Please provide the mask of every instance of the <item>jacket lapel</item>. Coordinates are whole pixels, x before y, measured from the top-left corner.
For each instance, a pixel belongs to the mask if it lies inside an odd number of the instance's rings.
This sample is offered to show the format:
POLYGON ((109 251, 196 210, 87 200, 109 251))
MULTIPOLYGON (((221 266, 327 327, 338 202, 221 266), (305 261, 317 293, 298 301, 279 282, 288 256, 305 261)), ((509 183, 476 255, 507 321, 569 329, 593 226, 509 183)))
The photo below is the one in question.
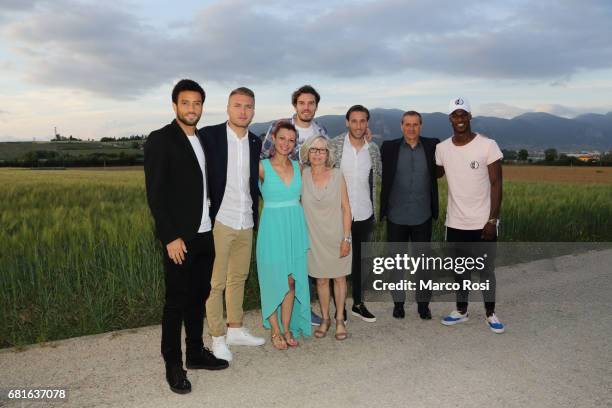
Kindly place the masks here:
POLYGON ((172 123, 174 130, 174 135, 181 149, 183 150, 185 158, 190 161, 193 168, 200 176, 202 176, 200 167, 195 153, 191 144, 182 128, 180 127, 175 119, 172 123))
POLYGON ((258 145, 256 140, 257 136, 253 133, 249 131, 248 136, 249 140, 250 168, 250 178, 256 178, 258 174, 258 170, 259 158, 260 153, 257 148, 258 145))
POLYGON ((396 140, 394 144, 392 146, 393 148, 390 155, 391 163, 389 164, 391 164, 390 168, 392 169, 389 187, 390 188, 393 184, 397 167, 398 160, 400 147, 404 139, 402 138, 401 138, 396 140))
POLYGON ((222 181, 223 191, 225 191, 227 180, 228 157, 229 153, 228 150, 229 148, 227 138, 228 138, 227 129, 227 122, 221 126, 220 137, 216 141, 218 144, 218 149, 214 152, 210 152, 213 154, 219 154, 221 159, 219 163, 221 167, 217 169, 222 181))

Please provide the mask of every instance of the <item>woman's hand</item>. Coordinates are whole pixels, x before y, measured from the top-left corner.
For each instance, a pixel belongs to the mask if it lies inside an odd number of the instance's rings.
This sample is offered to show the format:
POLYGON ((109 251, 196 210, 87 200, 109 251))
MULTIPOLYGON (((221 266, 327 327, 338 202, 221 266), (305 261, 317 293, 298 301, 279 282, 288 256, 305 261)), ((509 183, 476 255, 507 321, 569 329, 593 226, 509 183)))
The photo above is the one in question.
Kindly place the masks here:
POLYGON ((341 242, 340 251, 340 258, 346 257, 350 253, 351 245, 349 242, 343 239, 341 242))

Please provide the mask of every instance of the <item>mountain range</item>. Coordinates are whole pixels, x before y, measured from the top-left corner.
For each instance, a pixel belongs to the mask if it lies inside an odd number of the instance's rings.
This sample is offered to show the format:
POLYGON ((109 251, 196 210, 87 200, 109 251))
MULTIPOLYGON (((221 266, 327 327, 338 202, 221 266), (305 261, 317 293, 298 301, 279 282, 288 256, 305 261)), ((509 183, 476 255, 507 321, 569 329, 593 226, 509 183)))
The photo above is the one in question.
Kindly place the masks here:
MULTIPOLYGON (((500 148, 517 150, 525 148, 530 151, 541 151, 551 147, 566 152, 575 152, 587 150, 607 151, 612 149, 612 112, 605 114, 585 114, 569 119, 542 112, 529 112, 510 119, 481 116, 474 117, 472 121, 472 130, 496 140, 500 148)), ((383 141, 401 137, 400 122, 403 111, 398 109, 385 109, 377 108, 371 110, 369 126, 374 136, 374 140, 379 143, 383 141)), ((436 137, 443 140, 451 136, 452 131, 447 114, 436 112, 422 114, 423 119, 422 136, 429 137, 436 137)), ((325 115, 316 118, 317 122, 325 126, 330 136, 335 136, 346 131, 344 115, 325 115)), ((250 130, 259 135, 266 132, 271 122, 251 124, 250 130)))

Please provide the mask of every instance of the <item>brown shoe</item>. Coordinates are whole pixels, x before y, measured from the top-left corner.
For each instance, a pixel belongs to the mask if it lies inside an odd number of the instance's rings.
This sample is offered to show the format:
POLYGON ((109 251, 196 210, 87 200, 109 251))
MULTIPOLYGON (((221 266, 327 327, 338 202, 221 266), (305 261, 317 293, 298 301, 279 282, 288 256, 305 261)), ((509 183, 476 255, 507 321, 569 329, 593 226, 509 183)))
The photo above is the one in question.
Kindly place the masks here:
POLYGON ((336 331, 335 336, 336 340, 340 341, 345 340, 348 336, 348 334, 346 330, 346 327, 343 321, 337 321, 336 324, 336 331))
POLYGON ((315 330, 314 334, 316 338, 321 338, 325 337, 330 327, 331 321, 332 320, 328 318, 326 319, 322 319, 321 323, 318 329, 315 330))

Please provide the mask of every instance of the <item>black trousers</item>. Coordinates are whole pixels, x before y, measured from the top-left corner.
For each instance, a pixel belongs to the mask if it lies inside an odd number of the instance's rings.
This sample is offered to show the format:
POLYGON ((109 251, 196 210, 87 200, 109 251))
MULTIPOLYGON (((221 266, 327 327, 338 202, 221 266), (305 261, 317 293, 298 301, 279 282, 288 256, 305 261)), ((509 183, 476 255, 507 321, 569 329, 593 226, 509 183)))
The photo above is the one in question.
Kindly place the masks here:
MULTIPOLYGON (((409 242, 413 243, 426 242, 431 242, 432 232, 432 219, 431 217, 423 223, 416 225, 405 225, 395 224, 387 219, 387 242, 409 242)), ((427 304, 431 298, 431 291, 425 290, 416 290, 416 298, 417 302, 427 304)), ((404 303, 406 298, 406 291, 393 291, 392 296, 395 303, 404 303)), ((410 245, 410 252, 416 255, 420 254, 422 249, 417 245, 410 245)), ((400 281, 403 277, 403 273, 395 273, 395 281, 400 281)), ((423 279, 422 274, 417 272, 417 280, 423 279)))
POLYGON ((187 252, 182 265, 175 264, 168 256, 167 252, 164 247, 165 291, 165 302, 163 310, 162 326, 161 352, 167 365, 178 364, 182 365, 181 336, 181 329, 184 322, 186 335, 186 355, 197 352, 203 348, 203 331, 205 302, 210 292, 210 283, 214 258, 214 248, 212 232, 198 233, 195 238, 186 242, 187 252))
MULTIPOLYGON (((497 242, 497 236, 491 241, 486 241, 481 238, 483 229, 475 230, 463 230, 446 227, 446 234, 447 242, 461 243, 472 242, 476 244, 467 248, 463 247, 455 250, 455 256, 481 256, 483 252, 488 254, 486 266, 480 273, 480 282, 484 282, 489 279, 489 290, 482 291, 485 309, 487 316, 495 312, 495 297, 496 283, 494 263, 495 261, 495 248, 491 243, 497 242), (456 252, 464 252, 461 254, 456 252)), ((469 291, 461 289, 457 292, 457 310, 463 313, 467 312, 468 304, 469 291)), ((460 283, 464 280, 471 280, 471 272, 467 270, 461 274, 455 274, 455 281, 460 283)))
POLYGON ((353 221, 351 225, 352 245, 352 269, 351 273, 353 304, 356 305, 362 303, 363 299, 363 294, 362 283, 367 277, 367 269, 362 265, 361 252, 361 243, 371 241, 373 231, 374 217, 372 214, 368 219, 360 221, 353 221), (361 274, 364 271, 365 276, 361 274))

